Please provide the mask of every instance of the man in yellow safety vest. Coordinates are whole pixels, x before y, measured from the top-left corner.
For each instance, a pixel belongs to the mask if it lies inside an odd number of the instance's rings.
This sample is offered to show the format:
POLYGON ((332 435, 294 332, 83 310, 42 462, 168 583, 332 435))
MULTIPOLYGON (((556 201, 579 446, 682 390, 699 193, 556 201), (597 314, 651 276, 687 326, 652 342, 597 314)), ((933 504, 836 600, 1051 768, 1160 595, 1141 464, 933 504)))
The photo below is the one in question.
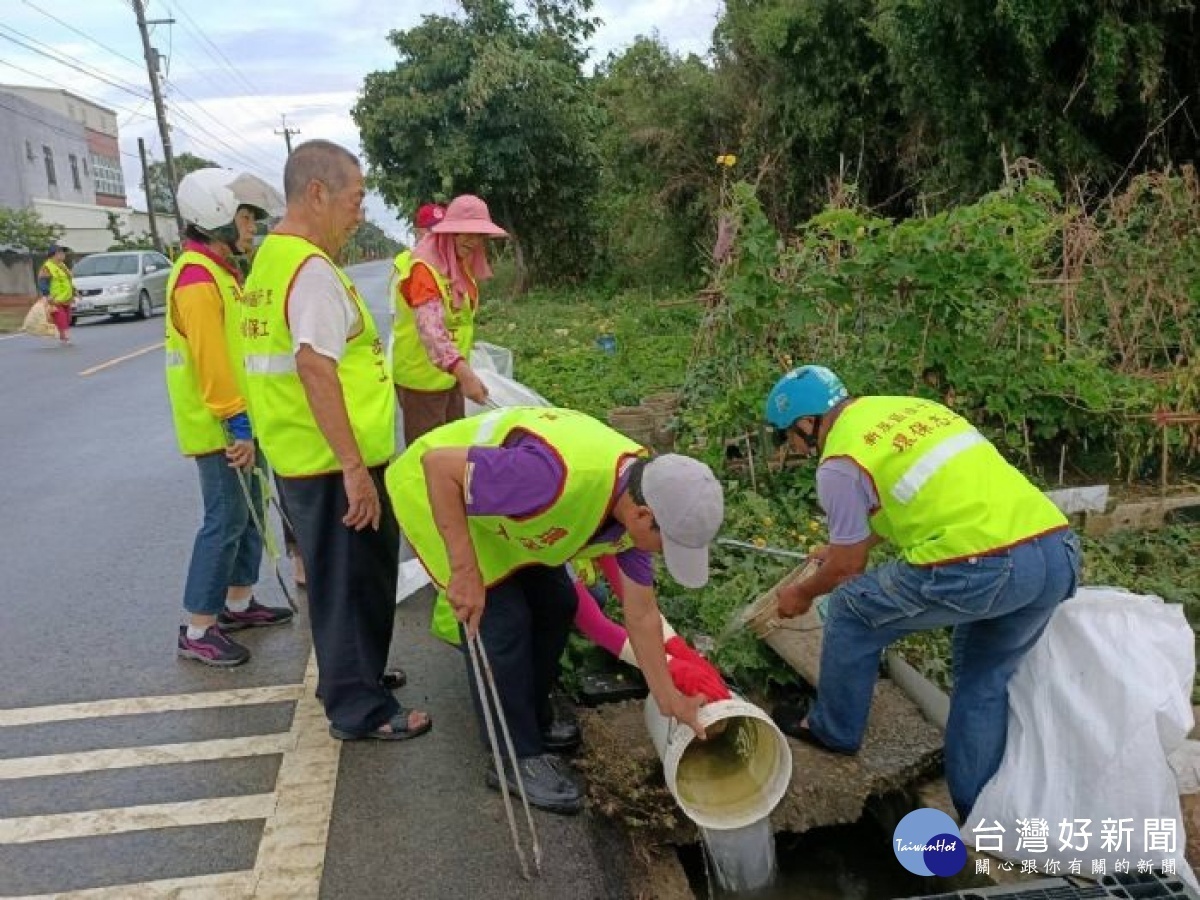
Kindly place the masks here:
MULTIPOLYGON (((697 715, 704 696, 686 697, 671 682, 654 590, 652 553, 662 552, 671 576, 687 587, 701 587, 708 579, 708 548, 723 520, 723 492, 712 472, 701 462, 675 454, 649 459, 639 445, 595 419, 570 409, 512 407, 449 423, 423 435, 388 468, 387 485, 403 531, 442 594, 435 605, 434 633, 457 644, 461 629, 479 635, 490 659, 529 802, 556 813, 577 813, 583 804, 579 784, 552 751, 569 749, 551 744, 549 696, 576 611, 577 596, 565 564, 572 560, 615 554, 623 586, 622 601, 629 641, 659 708, 703 734, 697 715)), ((504 778, 515 788, 514 762, 508 759, 504 778)), ((492 769, 488 784, 498 789, 501 775, 492 769)))
POLYGON ((850 397, 841 380, 826 367, 808 365, 788 373, 770 390, 765 413, 780 442, 807 456, 818 456, 817 497, 828 518, 830 542, 811 554, 823 562, 814 576, 781 589, 778 612, 786 618, 806 612, 816 598, 830 591, 816 700, 808 707, 777 706, 776 721, 789 734, 829 751, 856 753, 863 739, 882 650, 904 634, 953 625, 954 686, 945 738, 945 771, 953 803, 963 819, 1000 763, 1006 742, 1008 683, 1019 662, 1037 640, 1057 606, 1074 593, 1080 566, 1079 543, 1061 512, 966 420, 937 402, 909 397, 850 397), (866 571, 869 549, 886 539, 896 546, 901 558, 866 571))
POLYGON ((433 722, 426 713, 402 707, 382 680, 394 625, 399 533, 383 481, 384 467, 393 455, 395 402, 383 344, 371 315, 348 275, 334 262, 361 222, 365 182, 357 157, 337 144, 317 139, 300 145, 288 157, 284 172, 286 214, 256 252, 243 300, 242 334, 250 412, 263 450, 276 472, 306 570, 310 621, 320 677, 318 689, 335 738, 399 741, 425 734, 433 722))

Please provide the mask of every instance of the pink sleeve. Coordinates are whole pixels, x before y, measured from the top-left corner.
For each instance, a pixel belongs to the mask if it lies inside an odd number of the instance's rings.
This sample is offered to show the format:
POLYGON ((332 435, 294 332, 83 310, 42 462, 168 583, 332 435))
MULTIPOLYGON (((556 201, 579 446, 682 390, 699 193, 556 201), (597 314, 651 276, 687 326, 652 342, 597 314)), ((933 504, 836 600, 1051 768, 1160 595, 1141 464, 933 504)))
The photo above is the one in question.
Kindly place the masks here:
POLYGON ((448 372, 462 357, 450 336, 445 324, 443 307, 441 303, 423 303, 413 309, 419 338, 431 362, 438 368, 448 372))
POLYGON ((622 569, 617 558, 611 555, 599 557, 598 565, 616 596, 620 600, 624 601, 624 587, 622 577, 622 569))
POLYGON ((595 599, 580 579, 576 578, 574 583, 578 599, 578 604, 574 624, 588 639, 614 656, 619 656, 626 642, 627 636, 624 628, 606 617, 595 599))

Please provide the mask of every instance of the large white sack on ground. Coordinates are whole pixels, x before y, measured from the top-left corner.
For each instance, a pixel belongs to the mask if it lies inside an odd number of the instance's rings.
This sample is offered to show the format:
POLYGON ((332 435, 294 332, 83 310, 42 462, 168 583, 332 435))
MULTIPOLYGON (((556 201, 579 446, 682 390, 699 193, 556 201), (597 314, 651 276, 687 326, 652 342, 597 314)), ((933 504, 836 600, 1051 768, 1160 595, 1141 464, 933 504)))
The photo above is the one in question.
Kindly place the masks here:
MULTIPOLYGON (((490 400, 499 407, 521 406, 548 406, 553 405, 538 393, 516 381, 498 372, 484 369, 475 371, 488 390, 490 400)), ((464 402, 467 417, 486 411, 486 407, 479 406, 468 399, 464 402)))
POLYGON ((1119 861, 1127 861, 1133 874, 1144 859, 1158 869, 1172 859, 1177 873, 1195 886, 1195 878, 1187 864, 1178 786, 1167 756, 1181 748, 1194 723, 1190 700, 1195 667, 1194 636, 1180 605, 1114 588, 1081 588, 1052 618, 1040 640, 1021 663, 1011 682, 1007 746, 1000 769, 985 787, 960 832, 967 845, 1014 861, 1037 860, 1037 871, 1045 875, 1047 860, 1057 860, 1060 874, 1068 874, 1071 861, 1080 860, 1082 876, 1093 875, 1092 860, 1104 860, 1104 874, 1115 874, 1119 861), (1041 841, 1021 840, 1018 832, 1032 824, 1044 835, 1041 841), (1084 850, 1080 827, 1090 833, 1084 850))

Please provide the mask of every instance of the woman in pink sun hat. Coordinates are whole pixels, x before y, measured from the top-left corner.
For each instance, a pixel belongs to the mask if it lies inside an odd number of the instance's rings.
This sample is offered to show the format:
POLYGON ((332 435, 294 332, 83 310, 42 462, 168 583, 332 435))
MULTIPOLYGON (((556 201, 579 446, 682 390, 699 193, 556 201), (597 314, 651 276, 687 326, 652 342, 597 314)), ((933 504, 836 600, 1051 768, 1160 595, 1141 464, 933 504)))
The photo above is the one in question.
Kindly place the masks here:
POLYGON ((465 416, 465 397, 482 405, 488 392, 469 364, 479 292, 478 284, 492 276, 486 253, 487 239, 507 237, 507 232, 492 221, 485 201, 473 195, 460 195, 450 202, 441 218, 418 243, 402 267, 397 257, 396 288, 396 313, 393 350, 393 375, 403 415, 405 440, 408 445, 433 428, 465 416))

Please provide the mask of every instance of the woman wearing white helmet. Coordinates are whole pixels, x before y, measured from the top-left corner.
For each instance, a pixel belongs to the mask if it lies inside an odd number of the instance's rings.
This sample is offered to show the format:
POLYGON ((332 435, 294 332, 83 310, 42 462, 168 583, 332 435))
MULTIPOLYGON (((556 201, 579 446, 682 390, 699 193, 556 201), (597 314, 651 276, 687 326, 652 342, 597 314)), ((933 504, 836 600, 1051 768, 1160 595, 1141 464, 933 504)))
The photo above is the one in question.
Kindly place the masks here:
MULTIPOLYGON (((256 176, 210 167, 188 174, 178 186, 177 201, 186 226, 181 254, 174 264, 167 288, 166 344, 167 380, 176 434, 182 453, 197 460, 203 504, 203 522, 196 536, 182 599, 189 619, 178 631, 178 655, 212 666, 234 666, 249 660, 249 650, 225 636, 226 631, 285 623, 293 617, 290 609, 263 606, 252 597, 262 555, 262 539, 255 526, 240 478, 256 465, 258 454, 248 413, 240 345, 240 313, 242 274, 235 258, 250 251, 257 222, 282 209, 282 197, 256 176)), ((245 478, 254 503, 260 503, 256 478, 245 478)))

